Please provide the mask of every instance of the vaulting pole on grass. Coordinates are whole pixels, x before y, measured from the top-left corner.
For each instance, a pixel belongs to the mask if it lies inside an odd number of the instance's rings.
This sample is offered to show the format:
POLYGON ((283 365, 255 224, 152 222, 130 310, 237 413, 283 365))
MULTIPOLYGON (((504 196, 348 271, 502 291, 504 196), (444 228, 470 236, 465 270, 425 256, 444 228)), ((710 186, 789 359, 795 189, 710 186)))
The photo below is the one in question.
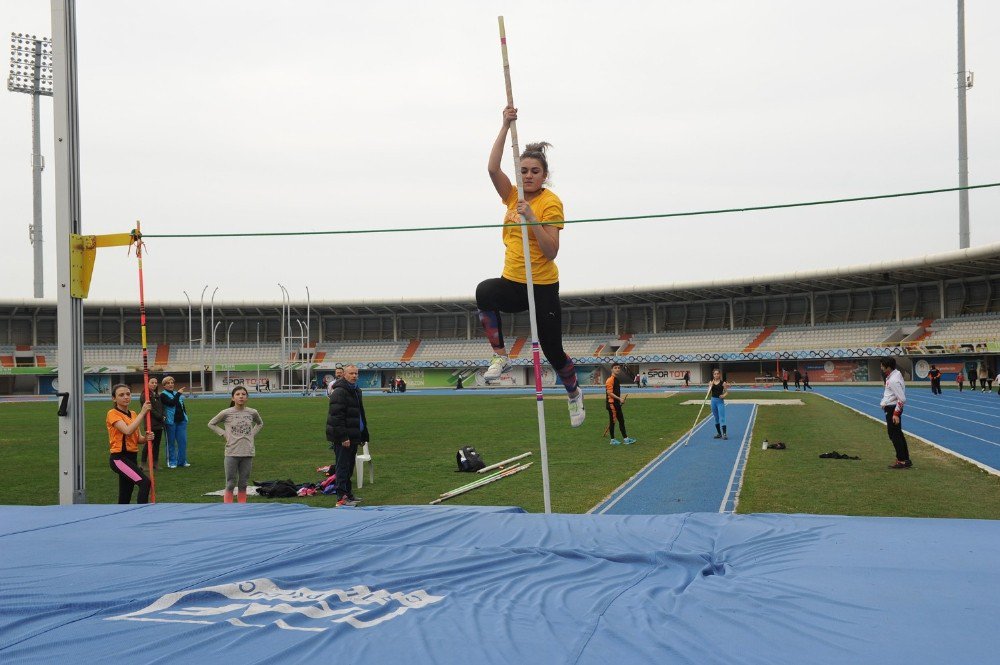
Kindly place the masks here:
MULTIPOLYGON (((520 217, 530 324, 532 357, 535 376, 535 384, 543 489, 544 513, 551 513, 551 505, 542 381, 542 375, 536 316, 536 311, 529 239, 528 234, 534 231, 527 225, 525 217, 520 217)), ((503 16, 498 16, 503 67, 508 105, 514 106, 505 29, 503 16)), ((524 191, 520 165, 520 152, 516 124, 516 120, 510 123, 514 169, 519 200, 523 200, 524 191)))
MULTIPOLYGON (((144 403, 150 401, 147 333, 144 294, 144 285, 142 255, 143 243, 141 237, 141 223, 137 220, 135 229, 133 233, 133 243, 135 247, 138 266, 140 323, 141 331, 141 350, 144 384, 143 397, 144 403)), ((151 482, 150 495, 150 502, 155 504, 155 486, 153 448, 156 443, 155 441, 146 443, 148 474, 151 482)), ((151 412, 146 412, 146 428, 147 438, 152 431, 151 420, 151 412)))
POLYGON ((444 501, 459 495, 516 474, 530 467, 534 462, 530 462, 526 464, 519 465, 498 473, 486 477, 465 487, 454 490, 430 502, 431 505, 437 505, 444 501))
POLYGON ((440 494, 439 496, 444 497, 449 495, 455 492, 463 490, 472 486, 480 484, 486 479, 499 475, 504 472, 500 470, 484 478, 480 477, 466 484, 440 494))
POLYGON ((703 412, 705 401, 710 398, 711 384, 711 380, 705 395, 702 401, 697 415, 687 436, 683 445, 687 446, 693 434, 695 428, 700 420, 701 413, 703 412))
POLYGON ((533 454, 529 451, 522 454, 485 467, 477 471, 477 473, 482 474, 495 469, 502 467, 507 464, 524 458, 533 454))

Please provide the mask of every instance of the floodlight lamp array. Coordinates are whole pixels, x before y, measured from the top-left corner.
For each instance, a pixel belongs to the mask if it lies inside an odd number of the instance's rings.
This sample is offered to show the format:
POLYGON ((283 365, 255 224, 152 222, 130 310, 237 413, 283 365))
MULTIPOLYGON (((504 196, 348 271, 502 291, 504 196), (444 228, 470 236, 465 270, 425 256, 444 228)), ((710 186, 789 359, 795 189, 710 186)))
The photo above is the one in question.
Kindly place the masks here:
POLYGON ((7 85, 9 91, 53 96, 53 75, 52 44, 51 39, 20 33, 11 33, 11 48, 10 69, 7 85), (36 66, 36 51, 39 61, 36 66))

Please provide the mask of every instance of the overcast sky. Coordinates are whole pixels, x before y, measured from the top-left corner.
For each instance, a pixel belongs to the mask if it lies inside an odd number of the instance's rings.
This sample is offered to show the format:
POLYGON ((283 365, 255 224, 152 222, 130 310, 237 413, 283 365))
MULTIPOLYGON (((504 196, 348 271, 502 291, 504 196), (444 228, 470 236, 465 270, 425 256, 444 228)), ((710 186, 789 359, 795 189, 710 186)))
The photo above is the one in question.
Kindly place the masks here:
MULTIPOLYGON (((563 200, 567 219, 651 214, 809 201, 957 186, 956 2, 943 0, 597 1, 260 2, 256 0, 84 0, 77 3, 83 233, 126 232, 140 219, 146 234, 339 230, 500 223, 504 212, 484 168, 505 101, 496 16, 505 15, 520 139, 551 141, 551 187, 563 200)), ((867 203, 689 218, 568 225, 562 233, 558 263, 564 293, 765 274, 919 256, 959 248, 957 193, 867 203)), ((500 274, 503 252, 499 229, 267 239, 148 239, 145 286, 149 301, 175 301, 219 286, 217 301, 279 300, 281 281, 295 300, 340 300, 472 296, 479 280, 500 274)), ((0 90, 0 298, 32 298, 30 98, 0 90)), ((970 185, 1000 181, 1000 2, 966 1, 967 64, 976 80, 968 95, 970 185)), ((100 250, 90 297, 101 301, 138 299, 135 260, 115 248, 100 250)), ((42 98, 46 299, 56 297, 52 99, 42 98)), ((2 0, 0 31, 51 35, 49 3, 42 0, 2 0)), ((1000 187, 970 193, 972 246, 1000 242, 1000 187)))

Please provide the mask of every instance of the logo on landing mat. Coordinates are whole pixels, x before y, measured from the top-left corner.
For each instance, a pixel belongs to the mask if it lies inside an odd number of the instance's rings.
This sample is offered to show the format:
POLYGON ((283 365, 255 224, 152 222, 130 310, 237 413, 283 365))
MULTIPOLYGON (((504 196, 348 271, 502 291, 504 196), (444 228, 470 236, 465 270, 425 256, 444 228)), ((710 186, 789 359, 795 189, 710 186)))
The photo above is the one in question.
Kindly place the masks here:
POLYGON ((272 625, 284 630, 322 632, 344 623, 358 629, 370 628, 398 617, 413 609, 419 609, 441 601, 445 596, 433 596, 421 589, 405 592, 391 592, 387 590, 374 590, 360 584, 347 589, 314 590, 304 587, 296 589, 282 589, 265 578, 166 594, 142 610, 105 619, 170 623, 203 624, 229 624, 239 627, 254 628, 272 625))

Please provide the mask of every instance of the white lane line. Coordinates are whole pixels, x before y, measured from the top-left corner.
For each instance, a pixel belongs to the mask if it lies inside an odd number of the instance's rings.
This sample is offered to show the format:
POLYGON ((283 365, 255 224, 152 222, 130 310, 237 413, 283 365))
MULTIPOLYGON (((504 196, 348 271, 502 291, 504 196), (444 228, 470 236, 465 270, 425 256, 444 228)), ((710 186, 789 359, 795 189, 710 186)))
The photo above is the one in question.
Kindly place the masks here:
POLYGON ((922 406, 922 402, 913 402, 908 400, 905 404, 907 413, 913 410, 938 414, 948 418, 960 420, 991 428, 1000 430, 1000 426, 970 419, 940 411, 938 411, 922 406))
MULTIPOLYGON (((947 427, 931 421, 922 419, 911 415, 907 415, 904 408, 904 413, 909 419, 924 423, 948 431, 970 438, 978 440, 994 446, 1000 447, 1000 443, 981 438, 953 428, 947 427)), ((867 405, 869 403, 858 398, 843 396, 846 399, 860 402, 867 405)))
POLYGON ((756 417, 759 406, 755 404, 752 409, 736 459, 719 509, 719 513, 730 513, 734 512, 738 502, 743 479, 746 461, 749 452, 749 448, 756 417), (732 499, 732 508, 727 509, 730 502, 730 495, 733 490, 734 483, 738 483, 735 495, 732 499))
POLYGON ((951 400, 940 400, 928 399, 921 397, 918 397, 908 400, 908 403, 913 403, 923 405, 933 405, 939 408, 945 408, 965 413, 969 413, 982 416, 989 416, 1000 415, 1000 406, 994 407, 983 405, 976 405, 980 408, 966 408, 952 405, 951 400))
MULTIPOLYGON (((610 496, 614 496, 616 492, 622 491, 618 496, 598 510, 603 502, 590 509, 588 513, 604 514, 615 505, 675 452, 684 446, 679 445, 689 436, 686 430, 683 435, 656 458, 650 462, 634 476, 626 481, 612 492, 610 496)), ((691 437, 704 427, 709 421, 713 420, 713 416, 709 415, 697 425, 691 433, 691 437)))
MULTIPOLYGON (((921 441, 945 453, 949 454, 965 461, 993 475, 1000 477, 1000 470, 979 461, 936 443, 924 437, 918 435, 908 430, 903 430, 905 434, 913 438, 921 441)), ((825 394, 817 393, 823 398, 879 423, 884 425, 885 421, 869 414, 854 408, 825 394)))

